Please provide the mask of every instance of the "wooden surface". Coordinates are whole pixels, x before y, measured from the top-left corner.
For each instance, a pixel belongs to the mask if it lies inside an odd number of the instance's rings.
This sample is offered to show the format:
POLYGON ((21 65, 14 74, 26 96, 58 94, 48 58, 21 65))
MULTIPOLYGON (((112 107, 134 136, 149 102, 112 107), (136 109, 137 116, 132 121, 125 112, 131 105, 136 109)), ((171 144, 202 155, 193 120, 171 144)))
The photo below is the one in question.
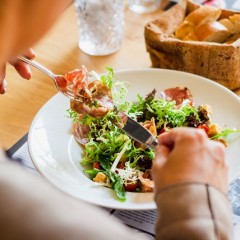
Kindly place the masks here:
MULTIPOLYGON (((78 34, 75 9, 71 5, 63 14, 58 21, 43 39, 42 38, 34 48, 37 56, 36 60, 43 64, 57 74, 63 74, 75 68, 79 68, 81 65, 85 65, 89 70, 94 70, 100 73, 104 72, 107 66, 116 69, 143 68, 150 68, 151 64, 148 53, 146 52, 144 40, 144 25, 148 22, 156 18, 161 11, 149 14, 139 15, 129 11, 126 7, 125 12, 125 38, 121 50, 114 54, 103 57, 93 57, 85 54, 78 48, 78 34)), ((8 90, 6 94, 0 96, 0 143, 4 148, 8 149, 29 131, 33 118, 46 101, 57 93, 55 86, 51 79, 37 70, 33 70, 33 75, 32 79, 28 81, 20 78, 14 69, 8 65, 7 70, 8 90)))

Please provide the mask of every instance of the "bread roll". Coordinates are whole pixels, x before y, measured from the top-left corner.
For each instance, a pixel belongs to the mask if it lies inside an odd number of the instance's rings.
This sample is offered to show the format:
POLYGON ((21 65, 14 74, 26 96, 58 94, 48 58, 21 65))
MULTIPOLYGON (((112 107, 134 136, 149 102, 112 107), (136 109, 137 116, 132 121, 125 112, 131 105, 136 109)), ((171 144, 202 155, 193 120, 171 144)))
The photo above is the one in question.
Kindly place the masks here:
POLYGON ((197 37, 197 38, 199 41, 212 42, 222 43, 223 42, 229 37, 230 33, 226 27, 224 25, 217 21, 214 21, 214 22, 202 24, 195 28, 195 34, 197 37))
POLYGON ((236 23, 240 22, 240 14, 234 14, 230 16, 229 17, 230 21, 234 22, 232 23, 236 23))
POLYGON ((222 10, 214 7, 208 6, 201 6, 192 12, 188 15, 186 16, 185 21, 186 21, 193 25, 193 26, 197 26, 203 24, 215 21, 219 18, 220 15, 222 10))
POLYGON ((232 15, 228 17, 230 18, 224 18, 218 21, 222 24, 229 30, 231 36, 225 41, 229 44, 239 39, 240 35, 240 14, 234 14, 232 15))
POLYGON ((224 43, 229 44, 231 44, 237 41, 239 41, 240 37, 240 33, 236 34, 235 34, 231 36, 227 39, 226 40, 224 43))
POLYGON ((220 23, 226 27, 230 33, 231 34, 235 34, 236 32, 236 28, 232 21, 229 20, 231 19, 225 18, 220 20, 219 19, 219 23, 220 23))
POLYGON ((185 21, 176 29, 175 34, 175 36, 180 39, 185 39, 186 36, 187 38, 187 36, 192 34, 194 31, 194 26, 187 21, 185 21))
POLYGON ((234 27, 234 32, 235 30, 234 34, 239 33, 240 31, 240 14, 235 14, 231 16, 229 16, 229 20, 233 23, 234 27))
POLYGON ((198 40, 195 36, 194 30, 197 26, 215 21, 218 19, 221 13, 221 9, 213 8, 215 7, 205 6, 201 6, 186 16, 184 20, 175 31, 175 36, 180 39, 185 40, 198 40))
POLYGON ((196 34, 195 35, 195 31, 194 31, 190 33, 181 40, 188 41, 199 41, 199 40, 196 34))

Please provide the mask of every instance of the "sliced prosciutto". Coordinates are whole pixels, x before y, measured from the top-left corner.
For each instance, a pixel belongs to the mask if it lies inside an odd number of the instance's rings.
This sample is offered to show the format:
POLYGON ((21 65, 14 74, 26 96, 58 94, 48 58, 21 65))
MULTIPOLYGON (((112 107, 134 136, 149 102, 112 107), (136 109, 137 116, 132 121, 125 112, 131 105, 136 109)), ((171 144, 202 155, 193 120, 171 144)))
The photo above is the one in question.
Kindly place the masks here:
POLYGON ((89 129, 89 127, 85 125, 78 123, 73 123, 72 130, 75 140, 82 145, 84 145, 88 143, 89 141, 88 135, 89 129))
POLYGON ((79 92, 83 90, 83 89, 87 89, 88 83, 89 83, 88 76, 88 72, 87 70, 83 65, 82 69, 75 69, 65 74, 65 77, 67 80, 69 82, 67 83, 72 85, 73 91, 75 98, 79 93, 79 92))
POLYGON ((191 106, 195 105, 194 104, 193 96, 189 89, 186 87, 176 87, 172 88, 169 88, 162 91, 160 93, 161 98, 165 99, 167 101, 176 101, 176 106, 181 106, 181 105, 184 101, 185 100, 189 100, 191 106))
POLYGON ((72 132, 74 137, 76 141, 82 145, 84 145, 88 143, 89 141, 88 134, 90 130, 89 126, 82 124, 80 122, 83 116, 81 113, 79 116, 79 121, 74 122, 72 126, 72 132))
POLYGON ((99 80, 89 81, 88 72, 84 66, 82 69, 76 69, 66 74, 65 77, 69 83, 73 85, 74 100, 70 100, 70 105, 71 109, 80 114, 87 114, 94 117, 102 117, 107 114, 108 111, 113 109, 114 107, 111 90, 103 82, 99 80))

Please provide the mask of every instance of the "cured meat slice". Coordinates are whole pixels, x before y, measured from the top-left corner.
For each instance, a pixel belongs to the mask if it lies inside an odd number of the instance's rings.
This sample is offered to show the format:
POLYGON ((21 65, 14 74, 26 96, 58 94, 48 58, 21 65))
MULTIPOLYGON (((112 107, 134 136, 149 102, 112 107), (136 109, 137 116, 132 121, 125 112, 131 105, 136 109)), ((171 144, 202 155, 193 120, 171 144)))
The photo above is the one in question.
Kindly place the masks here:
POLYGON ((189 100, 191 106, 195 105, 194 104, 193 96, 189 89, 186 87, 176 87, 172 88, 169 88, 162 91, 160 93, 161 98, 165 99, 167 101, 176 101, 176 106, 181 106, 184 100, 189 100))
POLYGON ((103 117, 110 110, 114 108, 111 91, 108 86, 103 83, 102 81, 98 80, 93 81, 89 82, 89 79, 87 70, 84 66, 82 69, 76 69, 72 71, 65 74, 65 77, 69 83, 73 85, 73 91, 75 99, 70 101, 70 107, 75 111, 80 114, 87 114, 94 117, 103 117))

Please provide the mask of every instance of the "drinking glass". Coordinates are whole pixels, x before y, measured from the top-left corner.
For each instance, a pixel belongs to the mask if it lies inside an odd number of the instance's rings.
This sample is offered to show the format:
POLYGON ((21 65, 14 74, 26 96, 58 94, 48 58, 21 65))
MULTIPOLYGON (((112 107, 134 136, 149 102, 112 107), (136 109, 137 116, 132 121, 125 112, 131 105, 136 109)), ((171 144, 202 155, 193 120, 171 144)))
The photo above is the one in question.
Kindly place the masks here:
POLYGON ((145 13, 149 13, 155 11, 160 8, 160 6, 161 0, 128 0, 129 9, 133 11, 134 12, 141 14, 145 13))
POLYGON ((75 5, 77 13, 77 18, 79 30, 79 46, 82 51, 90 55, 97 56, 109 55, 119 50, 121 47, 124 35, 124 0, 75 0, 75 5))

